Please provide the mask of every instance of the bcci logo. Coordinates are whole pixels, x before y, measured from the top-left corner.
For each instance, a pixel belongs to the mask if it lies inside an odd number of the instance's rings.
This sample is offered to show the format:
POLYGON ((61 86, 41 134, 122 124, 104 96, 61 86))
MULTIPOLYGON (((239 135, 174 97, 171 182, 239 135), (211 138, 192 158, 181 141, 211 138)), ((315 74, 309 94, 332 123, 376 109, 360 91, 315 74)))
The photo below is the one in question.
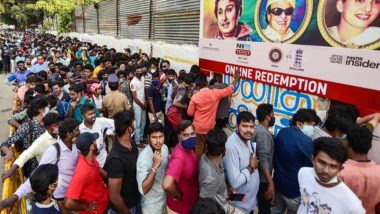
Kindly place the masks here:
POLYGON ((282 60, 283 55, 281 50, 277 48, 273 48, 270 52, 269 54, 269 58, 272 62, 277 64, 278 63, 282 60))

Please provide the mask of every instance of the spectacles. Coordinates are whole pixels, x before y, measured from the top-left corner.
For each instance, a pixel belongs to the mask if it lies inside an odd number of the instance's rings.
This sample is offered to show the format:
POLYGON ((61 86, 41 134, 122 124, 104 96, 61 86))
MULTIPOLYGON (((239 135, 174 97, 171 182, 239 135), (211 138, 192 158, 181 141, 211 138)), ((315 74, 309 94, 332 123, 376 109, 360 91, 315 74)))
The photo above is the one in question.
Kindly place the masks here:
POLYGON ((286 16, 289 16, 293 14, 294 9, 292 8, 288 8, 284 9, 280 8, 272 8, 268 11, 271 13, 276 16, 279 16, 284 12, 286 16))

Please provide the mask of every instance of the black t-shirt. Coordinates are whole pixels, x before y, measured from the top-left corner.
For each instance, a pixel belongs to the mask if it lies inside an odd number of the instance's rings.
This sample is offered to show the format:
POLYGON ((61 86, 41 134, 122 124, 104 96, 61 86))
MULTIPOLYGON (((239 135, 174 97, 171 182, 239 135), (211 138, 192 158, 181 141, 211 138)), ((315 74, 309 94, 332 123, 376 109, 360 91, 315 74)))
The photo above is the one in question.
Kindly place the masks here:
MULTIPOLYGON (((138 149, 135 143, 132 141, 132 150, 130 151, 116 140, 113 144, 113 146, 107 158, 104 168, 108 174, 108 178, 122 178, 122 182, 121 195, 127 207, 132 208, 139 204, 140 198, 140 194, 138 188, 136 177, 136 166, 138 155, 138 149)), ((111 201, 109 206, 114 210, 116 210, 111 201)))

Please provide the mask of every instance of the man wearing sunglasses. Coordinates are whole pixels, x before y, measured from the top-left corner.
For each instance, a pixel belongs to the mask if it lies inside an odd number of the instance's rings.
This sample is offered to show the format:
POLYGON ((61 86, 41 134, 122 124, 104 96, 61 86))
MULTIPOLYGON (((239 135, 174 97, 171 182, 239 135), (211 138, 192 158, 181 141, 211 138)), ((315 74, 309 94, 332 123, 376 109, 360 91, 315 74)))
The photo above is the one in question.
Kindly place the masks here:
POLYGON ((295 6, 295 0, 268 0, 266 7, 267 8, 266 13, 266 21, 268 25, 266 29, 263 32, 268 39, 274 42, 282 42, 291 38, 295 34, 290 28, 290 24, 292 19, 295 6))

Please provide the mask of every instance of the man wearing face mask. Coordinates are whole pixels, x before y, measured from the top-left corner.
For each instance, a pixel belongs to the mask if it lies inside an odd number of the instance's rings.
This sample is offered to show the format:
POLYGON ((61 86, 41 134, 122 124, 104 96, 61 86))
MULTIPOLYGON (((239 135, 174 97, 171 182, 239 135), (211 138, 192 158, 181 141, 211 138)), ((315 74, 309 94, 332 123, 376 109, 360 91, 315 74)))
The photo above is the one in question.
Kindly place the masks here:
POLYGON ((37 63, 33 65, 32 69, 31 70, 32 73, 40 73, 38 72, 43 71, 47 70, 49 62, 45 61, 44 57, 41 55, 40 54, 37 58, 37 63))
MULTIPOLYGON (((11 160, 15 160, 12 151, 8 148, 17 142, 20 142, 21 151, 23 151, 30 147, 35 140, 46 131, 45 127, 43 125, 43 118, 45 114, 46 108, 48 105, 46 98, 37 98, 32 101, 28 107, 27 113, 31 121, 24 123, 18 128, 14 134, 1 144, 1 149, 3 153, 5 153, 4 161, 5 163, 11 160)), ((38 161, 34 158, 27 162, 23 169, 25 177, 29 177, 31 173, 38 165, 38 161)))
POLYGON ((160 73, 156 72, 152 74, 153 77, 152 84, 148 89, 148 94, 147 92, 149 106, 148 111, 149 109, 148 114, 150 123, 154 123, 152 122, 157 121, 160 123, 164 125, 164 115, 162 109, 161 103, 162 99, 161 94, 161 90, 162 90, 159 85, 159 74, 160 73))
POLYGON ((274 199, 274 184, 272 179, 273 163, 274 143, 274 139, 273 135, 269 132, 269 128, 274 126, 275 120, 273 109, 273 105, 269 104, 260 104, 256 110, 256 114, 259 124, 255 126, 255 133, 252 142, 257 142, 257 155, 259 162, 259 169, 260 183, 258 195, 258 202, 259 214, 270 214, 271 203, 274 199))
POLYGON ((189 213, 196 203, 198 199, 199 195, 198 166, 198 161, 194 151, 196 141, 195 130, 190 120, 183 120, 179 126, 179 137, 180 141, 174 149, 170 158, 167 170, 163 182, 163 187, 167 194, 167 209, 168 213, 189 213))
POLYGON ((78 137, 76 145, 81 154, 78 159, 78 162, 71 180, 65 195, 65 207, 72 211, 80 211, 80 213, 104 213, 108 207, 108 190, 103 180, 106 176, 106 172, 100 167, 96 157, 99 153, 96 141, 99 137, 98 133, 83 132, 78 137))
POLYGON ((299 109, 294 115, 291 122, 291 126, 280 130, 275 140, 274 151, 274 173, 273 177, 275 189, 275 195, 274 206, 271 212, 277 214, 284 213, 286 209, 288 214, 296 213, 301 201, 299 185, 297 178, 297 173, 301 167, 308 167, 312 166, 311 157, 313 153, 313 143, 311 137, 313 135, 314 125, 320 121, 320 120, 315 111, 310 109, 299 109))
POLYGON ((24 167, 25 163, 35 157, 39 162, 42 156, 42 155, 47 148, 54 143, 55 143, 58 138, 59 115, 55 113, 48 113, 43 119, 44 126, 46 127, 46 131, 35 140, 27 149, 23 151, 20 155, 14 162, 10 169, 3 172, 2 177, 3 180, 8 177, 12 177, 17 169, 24 167))
POLYGON ((348 154, 347 150, 337 139, 326 137, 322 137, 314 140, 314 150, 312 159, 313 167, 302 167, 298 173, 298 180, 300 188, 302 201, 297 213, 301 214, 322 213, 331 213, 350 214, 348 213, 362 214, 366 213, 361 201, 344 182, 338 181, 337 175, 343 168, 343 164, 348 158, 348 154))
POLYGON ((256 143, 251 141, 253 135, 255 130, 254 127, 254 121, 255 119, 252 113, 245 111, 238 113, 237 120, 237 126, 236 130, 228 139, 226 145, 226 153, 223 159, 223 163, 225 168, 226 178, 226 182, 231 189, 233 189, 233 194, 237 194, 244 195, 243 199, 234 200, 231 194, 230 197, 229 202, 235 210, 233 213, 250 213, 257 207, 257 195, 259 188, 259 183, 258 162, 256 158, 256 143))
MULTIPOLYGON (((76 146, 77 138, 79 134, 78 123, 77 121, 71 119, 67 119, 61 123, 58 130, 58 134, 59 138, 57 142, 47 148, 42 157, 40 161, 40 165, 49 163, 58 165, 59 175, 59 184, 53 194, 54 199, 57 201, 60 209, 63 214, 72 214, 64 206, 63 201, 67 188, 68 187, 75 169, 79 155, 79 152, 76 146)), ((15 193, 2 204, 1 205, 6 207, 30 193, 32 192, 29 178, 25 183, 20 186, 15 193)))

